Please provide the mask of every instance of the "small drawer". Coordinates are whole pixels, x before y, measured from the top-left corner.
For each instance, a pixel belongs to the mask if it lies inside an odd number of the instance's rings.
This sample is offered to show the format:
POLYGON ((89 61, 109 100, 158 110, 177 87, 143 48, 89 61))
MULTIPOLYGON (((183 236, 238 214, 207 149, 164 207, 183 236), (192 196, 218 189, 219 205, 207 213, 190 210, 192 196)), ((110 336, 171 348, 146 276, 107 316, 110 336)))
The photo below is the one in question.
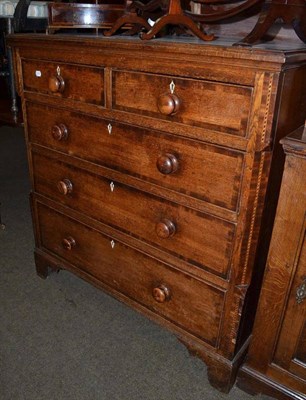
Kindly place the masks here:
POLYGON ((135 189, 76 168, 69 165, 33 152, 34 180, 35 191, 69 207, 83 213, 136 238, 140 238, 146 242, 180 258, 192 265, 208 270, 222 277, 226 277, 229 270, 235 233, 235 224, 223 220, 207 214, 201 213, 135 189))
POLYGON ((191 79, 176 78, 160 75, 116 70, 118 71, 113 71, 113 87, 112 96, 114 109, 135 113, 152 117, 166 119, 187 125, 195 126, 243 137, 246 136, 247 125, 251 106, 252 88, 248 87, 191 79))
POLYGON ((177 137, 173 135, 120 124, 67 111, 27 102, 27 111, 28 129, 30 141, 70 154, 142 179, 185 195, 193 197, 232 211, 236 211, 238 207, 242 172, 244 160, 244 153, 177 137))
POLYGON ((24 82, 24 90, 29 91, 33 91, 78 101, 104 106, 104 72, 103 68, 98 68, 74 65, 50 62, 25 60, 22 63, 24 82))
POLYGON ((224 301, 224 292, 218 289, 197 280, 192 277, 141 253, 92 229, 50 209, 41 203, 37 203, 37 211, 40 236, 40 247, 65 260, 116 290, 177 325, 185 329, 212 345, 216 347, 224 301))

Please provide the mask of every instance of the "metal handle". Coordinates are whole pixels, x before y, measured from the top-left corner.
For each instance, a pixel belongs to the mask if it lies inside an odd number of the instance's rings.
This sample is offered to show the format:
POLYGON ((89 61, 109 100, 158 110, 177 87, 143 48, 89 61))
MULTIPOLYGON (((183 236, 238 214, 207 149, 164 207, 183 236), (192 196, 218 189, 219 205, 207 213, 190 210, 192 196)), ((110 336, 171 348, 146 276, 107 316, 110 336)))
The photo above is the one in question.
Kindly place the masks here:
POLYGON ((296 300, 298 304, 302 303, 303 301, 306 297, 306 277, 304 277, 304 279, 300 286, 299 285, 296 291, 296 300))

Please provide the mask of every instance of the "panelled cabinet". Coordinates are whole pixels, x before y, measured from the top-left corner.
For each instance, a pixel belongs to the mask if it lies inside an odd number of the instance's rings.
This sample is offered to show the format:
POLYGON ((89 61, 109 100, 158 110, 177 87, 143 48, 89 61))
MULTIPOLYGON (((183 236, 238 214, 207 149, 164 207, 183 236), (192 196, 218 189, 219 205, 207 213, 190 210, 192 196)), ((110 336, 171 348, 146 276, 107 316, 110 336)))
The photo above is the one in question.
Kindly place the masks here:
POLYGON ((306 124, 282 140, 286 156, 285 168, 267 265, 250 347, 246 362, 239 373, 238 383, 241 388, 253 393, 263 392, 281 399, 292 399, 301 400, 306 398, 306 124))
POLYGON ((237 48, 221 42, 206 44, 193 39, 141 41, 137 38, 96 38, 61 35, 13 35, 9 41, 14 50, 20 93, 22 97, 32 184, 32 203, 36 242, 35 256, 38 275, 45 278, 50 270, 65 268, 98 286, 174 332, 187 347, 207 363, 209 379, 214 386, 226 392, 232 385, 248 344, 254 311, 252 301, 257 295, 248 296, 252 275, 259 276, 265 260, 264 256, 269 239, 283 163, 278 140, 305 121, 306 71, 306 52, 303 46, 298 49, 278 50, 237 48))

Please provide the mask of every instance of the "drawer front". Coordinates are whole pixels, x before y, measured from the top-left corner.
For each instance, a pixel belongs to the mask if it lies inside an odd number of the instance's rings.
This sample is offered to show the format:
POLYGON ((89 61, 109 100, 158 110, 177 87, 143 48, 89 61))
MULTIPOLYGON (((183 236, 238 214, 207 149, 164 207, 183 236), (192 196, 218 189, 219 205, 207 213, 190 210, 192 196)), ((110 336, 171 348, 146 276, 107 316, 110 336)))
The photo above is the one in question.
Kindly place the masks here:
POLYGON ((141 239, 185 260, 193 265, 209 270, 221 276, 226 276, 229 268, 234 239, 235 225, 225 221, 158 198, 132 188, 76 168, 33 152, 34 177, 35 191, 79 211, 128 234, 141 239))
POLYGON ((177 122, 200 127, 239 136, 246 136, 247 124, 251 105, 252 89, 248 87, 218 83, 200 80, 173 78, 167 76, 121 71, 113 71, 113 91, 112 96, 114 109, 137 113, 157 118, 162 118, 177 122))
POLYGON ((238 206, 241 180, 244 158, 244 154, 239 152, 176 137, 168 134, 141 129, 108 121, 36 104, 28 103, 27 108, 28 126, 30 141, 91 161, 170 189, 183 194, 194 197, 236 212, 238 206))
POLYGON ((32 61, 26 60, 22 62, 24 90, 33 91, 68 99, 91 103, 104 106, 104 70, 101 68, 97 68, 40 61, 32 61))
POLYGON ((153 311, 189 331, 214 346, 217 340, 224 299, 224 293, 210 286, 157 261, 110 238, 54 211, 43 205, 38 203, 38 215, 41 243, 43 248, 73 264, 118 291, 138 302, 153 311))

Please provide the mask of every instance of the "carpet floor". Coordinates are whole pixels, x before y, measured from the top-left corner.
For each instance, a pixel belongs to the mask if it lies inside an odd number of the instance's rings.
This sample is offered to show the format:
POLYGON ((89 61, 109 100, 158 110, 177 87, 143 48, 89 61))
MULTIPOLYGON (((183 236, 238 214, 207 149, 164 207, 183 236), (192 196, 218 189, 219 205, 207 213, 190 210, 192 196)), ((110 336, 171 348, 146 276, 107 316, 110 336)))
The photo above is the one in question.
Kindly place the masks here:
POLYGON ((209 385, 206 375, 206 366, 198 359, 190 356, 186 348, 169 332, 70 273, 63 271, 44 280, 36 275, 33 256, 34 242, 28 196, 30 188, 23 130, 18 128, 0 127, 0 196, 2 221, 7 227, 0 232, 0 400, 173 400, 269 400, 266 396, 251 397, 234 386, 229 395, 221 394, 209 385))

